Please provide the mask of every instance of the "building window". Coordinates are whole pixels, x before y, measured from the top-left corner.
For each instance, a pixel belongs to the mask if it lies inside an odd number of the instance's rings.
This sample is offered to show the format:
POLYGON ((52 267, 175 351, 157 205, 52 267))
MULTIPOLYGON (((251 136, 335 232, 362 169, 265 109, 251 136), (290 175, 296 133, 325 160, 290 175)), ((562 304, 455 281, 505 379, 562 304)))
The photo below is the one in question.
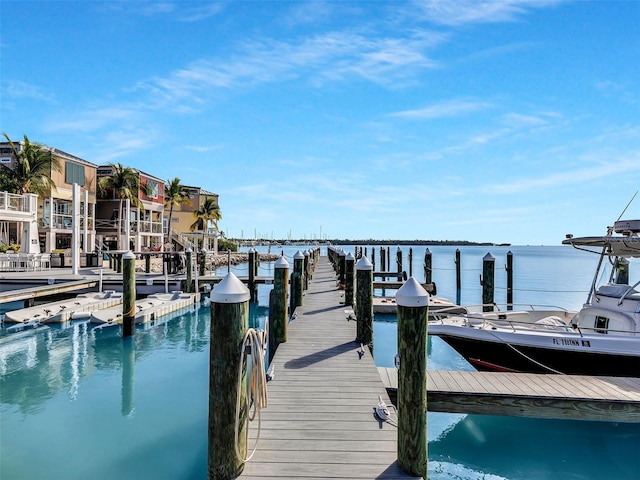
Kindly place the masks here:
POLYGON ((85 166, 70 162, 65 162, 65 182, 68 184, 72 184, 76 183, 80 186, 85 186, 85 166))
POLYGON ((0 163, 11 163, 11 158, 2 157, 1 159, 0 157, 0 163))
POLYGON ((145 189, 145 193, 148 198, 150 198, 154 199, 158 198, 159 188, 158 182, 151 180, 147 180, 145 189))

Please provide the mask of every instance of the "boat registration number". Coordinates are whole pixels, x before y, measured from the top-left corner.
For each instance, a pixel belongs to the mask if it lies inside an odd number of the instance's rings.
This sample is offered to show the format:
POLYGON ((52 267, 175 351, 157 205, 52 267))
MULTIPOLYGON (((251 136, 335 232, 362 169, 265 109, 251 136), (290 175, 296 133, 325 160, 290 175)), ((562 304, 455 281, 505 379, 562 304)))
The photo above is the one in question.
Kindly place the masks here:
POLYGON ((590 348, 590 341, 586 340, 569 339, 561 338, 553 338, 552 340, 555 345, 569 346, 578 347, 586 347, 590 348))

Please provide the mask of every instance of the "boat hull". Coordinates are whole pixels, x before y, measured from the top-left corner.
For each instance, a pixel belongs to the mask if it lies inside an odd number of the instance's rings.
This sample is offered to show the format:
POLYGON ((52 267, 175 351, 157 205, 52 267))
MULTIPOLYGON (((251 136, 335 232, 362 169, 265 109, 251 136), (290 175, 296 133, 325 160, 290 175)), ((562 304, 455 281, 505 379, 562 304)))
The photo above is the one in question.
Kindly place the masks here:
POLYGON ((565 350, 545 348, 540 346, 511 344, 462 337, 446 334, 440 334, 439 336, 479 371, 507 371, 533 373, 558 373, 579 375, 640 377, 640 351, 637 356, 608 353, 596 353, 572 350, 565 350))

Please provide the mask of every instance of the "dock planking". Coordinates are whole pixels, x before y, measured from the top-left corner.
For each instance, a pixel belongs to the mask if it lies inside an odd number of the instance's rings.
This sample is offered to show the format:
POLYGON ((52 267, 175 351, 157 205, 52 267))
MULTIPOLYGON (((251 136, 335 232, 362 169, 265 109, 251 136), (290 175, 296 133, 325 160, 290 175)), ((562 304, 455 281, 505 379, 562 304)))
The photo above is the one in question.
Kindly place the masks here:
MULTIPOLYGON (((280 345, 274 357, 275 377, 268 385, 268 408, 261 411, 261 431, 255 456, 245 465, 243 474, 238 478, 262 479, 274 478, 283 479, 355 479, 359 478, 399 479, 414 478, 402 473, 397 464, 396 427, 389 423, 381 422, 373 414, 380 394, 388 405, 390 401, 367 347, 361 359, 358 353, 361 344, 355 342, 356 324, 346 320, 343 292, 337 289, 335 275, 326 257, 321 257, 301 307, 296 308, 296 318, 289 323, 287 342, 280 345)), ((257 428, 255 420, 250 426, 249 449, 253 446, 257 428)))
MULTIPOLYGON (((438 412, 481 414, 617 422, 640 423, 640 378, 583 376, 571 375, 516 373, 506 372, 477 372, 428 370, 427 375, 427 407, 429 411, 438 412)), ((384 385, 391 392, 398 388, 397 372, 395 368, 378 367, 384 385)))
POLYGON ((98 280, 90 280, 84 279, 76 281, 69 281, 47 285, 11 290, 4 292, 0 292, 0 304, 5 303, 23 300, 32 299, 71 292, 78 292, 84 290, 93 288, 98 285, 98 280))

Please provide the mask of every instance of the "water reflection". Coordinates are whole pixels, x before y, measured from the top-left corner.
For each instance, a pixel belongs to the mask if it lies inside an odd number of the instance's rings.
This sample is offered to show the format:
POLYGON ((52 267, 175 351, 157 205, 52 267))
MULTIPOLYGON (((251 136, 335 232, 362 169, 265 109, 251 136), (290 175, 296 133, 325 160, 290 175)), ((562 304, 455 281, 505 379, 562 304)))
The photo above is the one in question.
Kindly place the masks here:
MULTIPOLYGON (((6 329, 0 337, 0 390, 2 394, 2 403, 16 405, 23 414, 36 413, 42 404, 60 392, 66 392, 72 401, 76 401, 81 393, 82 383, 86 378, 99 373, 122 371, 121 392, 121 414, 128 417, 135 413, 134 391, 135 365, 157 350, 193 353, 207 351, 209 344, 209 331, 210 315, 208 306, 197 305, 197 308, 166 315, 154 323, 138 326, 134 336, 123 340, 120 327, 96 328, 84 321, 72 322, 62 325, 45 326, 29 330, 6 333, 6 329)), ((250 326, 263 328, 267 308, 256 304, 250 304, 250 326)))
POLYGON ((134 399, 134 384, 135 362, 136 351, 135 348, 134 338, 128 337, 123 339, 122 344, 122 367, 121 406, 121 412, 123 416, 132 416, 135 410, 134 399))

